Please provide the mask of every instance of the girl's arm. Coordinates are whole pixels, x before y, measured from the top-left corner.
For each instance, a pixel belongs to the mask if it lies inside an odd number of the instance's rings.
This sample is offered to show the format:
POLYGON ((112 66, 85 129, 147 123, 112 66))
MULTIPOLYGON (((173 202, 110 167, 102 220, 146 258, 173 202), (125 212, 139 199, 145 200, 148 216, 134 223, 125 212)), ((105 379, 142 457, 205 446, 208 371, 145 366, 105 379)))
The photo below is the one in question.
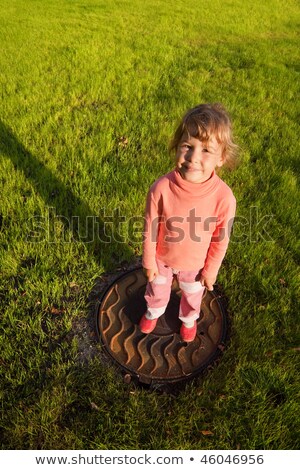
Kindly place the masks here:
POLYGON ((227 203, 218 217, 218 222, 212 236, 210 245, 207 254, 205 264, 200 274, 200 282, 209 290, 213 290, 213 285, 216 281, 217 275, 227 250, 236 209, 236 201, 233 195, 227 203))
POLYGON ((143 240, 143 250, 142 263, 145 270, 145 274, 150 282, 154 279, 155 276, 158 272, 156 261, 156 251, 160 217, 158 209, 158 205, 155 200, 153 193, 152 188, 151 188, 148 194, 146 208, 144 225, 143 240))

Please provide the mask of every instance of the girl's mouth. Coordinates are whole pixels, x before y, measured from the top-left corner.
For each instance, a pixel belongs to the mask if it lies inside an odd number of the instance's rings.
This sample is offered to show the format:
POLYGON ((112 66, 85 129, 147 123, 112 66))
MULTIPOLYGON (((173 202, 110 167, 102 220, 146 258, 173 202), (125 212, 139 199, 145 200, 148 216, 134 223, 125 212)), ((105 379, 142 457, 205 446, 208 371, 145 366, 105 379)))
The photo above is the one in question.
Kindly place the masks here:
POLYGON ((200 169, 195 167, 196 166, 190 165, 182 165, 183 170, 189 172, 194 172, 201 171, 200 169))

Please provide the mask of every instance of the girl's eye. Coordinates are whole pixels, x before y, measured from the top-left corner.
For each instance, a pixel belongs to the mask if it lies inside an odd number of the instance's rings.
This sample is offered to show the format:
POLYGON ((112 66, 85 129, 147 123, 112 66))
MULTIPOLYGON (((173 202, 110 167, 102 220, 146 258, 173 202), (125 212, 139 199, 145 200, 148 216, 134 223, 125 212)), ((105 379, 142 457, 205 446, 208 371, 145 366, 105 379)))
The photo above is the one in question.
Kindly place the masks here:
POLYGON ((205 148, 204 147, 203 152, 208 153, 209 153, 209 150, 205 148))

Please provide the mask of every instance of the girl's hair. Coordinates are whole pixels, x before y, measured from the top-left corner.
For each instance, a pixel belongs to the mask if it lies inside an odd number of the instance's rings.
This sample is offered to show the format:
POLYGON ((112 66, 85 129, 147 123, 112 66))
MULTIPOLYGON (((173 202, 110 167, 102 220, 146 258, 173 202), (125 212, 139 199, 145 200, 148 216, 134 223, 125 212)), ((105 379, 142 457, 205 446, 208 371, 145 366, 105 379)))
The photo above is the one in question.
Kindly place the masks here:
POLYGON ((183 135, 195 137, 204 142, 207 142, 214 135, 220 145, 221 144, 223 148, 223 156, 225 156, 224 165, 231 169, 236 166, 236 162, 238 150, 238 146, 233 141, 231 122, 228 113, 221 104, 216 103, 214 104, 201 104, 187 111, 176 130, 173 138, 169 146, 169 150, 176 152, 183 135))

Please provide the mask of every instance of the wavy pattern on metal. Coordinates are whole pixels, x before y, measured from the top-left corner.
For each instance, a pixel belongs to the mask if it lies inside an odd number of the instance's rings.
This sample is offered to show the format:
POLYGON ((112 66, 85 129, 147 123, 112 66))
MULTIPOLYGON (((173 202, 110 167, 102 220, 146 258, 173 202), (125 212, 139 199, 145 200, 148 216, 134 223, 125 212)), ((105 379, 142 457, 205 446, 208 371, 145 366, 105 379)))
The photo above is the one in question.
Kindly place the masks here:
POLYGON ((179 332, 181 322, 178 318, 178 313, 180 298, 180 291, 175 278, 173 283, 170 301, 165 314, 160 318, 154 331, 147 335, 140 332, 138 325, 140 318, 145 311, 146 307, 144 296, 146 284, 146 279, 141 268, 122 274, 106 291, 102 297, 97 312, 97 323, 98 333, 102 343, 109 354, 125 371, 143 383, 149 384, 176 383, 196 376, 214 362, 224 348, 227 331, 227 319, 225 310, 218 296, 213 292, 206 291, 202 303, 195 342, 190 343, 182 342, 179 332))

